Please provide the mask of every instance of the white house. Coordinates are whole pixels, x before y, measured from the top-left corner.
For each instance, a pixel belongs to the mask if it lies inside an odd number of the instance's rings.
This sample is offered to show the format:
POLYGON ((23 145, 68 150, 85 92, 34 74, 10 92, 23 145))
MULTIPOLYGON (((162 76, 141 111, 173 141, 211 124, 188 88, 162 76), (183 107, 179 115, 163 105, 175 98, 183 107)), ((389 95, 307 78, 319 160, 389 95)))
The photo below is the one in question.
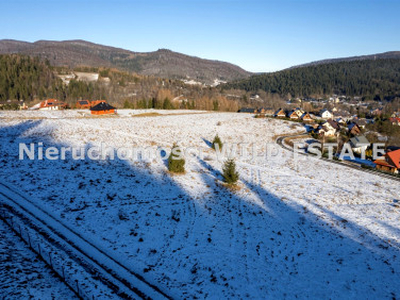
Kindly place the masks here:
POLYGON ((329 110, 325 109, 321 111, 320 114, 321 118, 325 119, 329 119, 333 118, 333 115, 329 110))

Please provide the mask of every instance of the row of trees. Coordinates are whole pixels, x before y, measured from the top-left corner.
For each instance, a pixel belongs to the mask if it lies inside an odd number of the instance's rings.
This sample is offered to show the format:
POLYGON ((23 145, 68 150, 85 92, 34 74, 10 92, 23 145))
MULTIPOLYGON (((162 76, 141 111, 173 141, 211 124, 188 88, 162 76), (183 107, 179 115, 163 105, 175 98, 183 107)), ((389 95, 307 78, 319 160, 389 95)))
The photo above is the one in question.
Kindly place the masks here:
POLYGON ((350 96, 365 96, 369 99, 381 100, 386 99, 390 100, 397 95, 400 95, 400 59, 378 59, 376 60, 367 60, 332 63, 295 68, 276 72, 253 76, 247 79, 227 84, 223 88, 233 88, 251 91, 263 90, 270 93, 276 93, 282 95, 290 94, 295 97, 321 96, 336 94, 342 94, 350 96))
POLYGON ((233 101, 221 96, 214 98, 209 98, 205 96, 197 99, 175 99, 171 94, 162 99, 160 95, 165 93, 160 91, 156 97, 130 100, 126 99, 123 104, 123 108, 134 109, 148 109, 152 108, 157 109, 195 109, 202 110, 225 111, 238 111, 240 106, 238 102, 233 101))

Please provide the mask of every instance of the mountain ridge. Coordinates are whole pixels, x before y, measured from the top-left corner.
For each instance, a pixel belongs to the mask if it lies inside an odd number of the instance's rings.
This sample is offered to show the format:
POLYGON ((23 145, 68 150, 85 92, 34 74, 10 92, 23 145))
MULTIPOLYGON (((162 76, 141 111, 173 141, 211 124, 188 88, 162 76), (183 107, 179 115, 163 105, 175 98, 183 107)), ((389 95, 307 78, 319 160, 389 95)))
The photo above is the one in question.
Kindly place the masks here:
POLYGON ((233 64, 216 60, 205 59, 176 52, 166 49, 160 49, 150 52, 136 52, 120 48, 98 44, 82 40, 51 41, 45 40, 39 40, 31 43, 27 42, 8 39, 0 40, 0 54, 9 54, 14 53, 40 57, 48 60, 52 65, 74 67, 80 66, 99 67, 114 67, 124 71, 128 71, 135 72, 142 75, 151 75, 164 78, 177 79, 191 79, 205 83, 212 83, 216 79, 223 81, 229 81, 247 78, 253 74, 233 64))
POLYGON ((335 58, 331 58, 313 61, 311 62, 297 65, 281 70, 277 71, 277 72, 290 69, 305 67, 311 66, 315 66, 325 64, 344 62, 355 61, 369 60, 376 59, 400 59, 400 51, 388 51, 386 52, 379 53, 373 54, 368 54, 364 55, 354 56, 335 58))

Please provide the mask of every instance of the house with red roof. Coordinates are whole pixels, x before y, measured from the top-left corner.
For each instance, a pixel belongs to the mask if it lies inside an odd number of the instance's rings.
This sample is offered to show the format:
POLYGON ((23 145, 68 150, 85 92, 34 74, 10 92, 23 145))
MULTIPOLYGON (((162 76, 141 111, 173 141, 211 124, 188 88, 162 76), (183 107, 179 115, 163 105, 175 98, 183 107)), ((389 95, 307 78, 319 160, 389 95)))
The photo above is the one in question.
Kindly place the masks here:
POLYGON ((375 164, 377 169, 380 170, 387 172, 395 173, 395 174, 399 173, 400 167, 400 148, 399 150, 391 151, 388 152, 383 156, 374 161, 375 164))
POLYGON ((60 101, 56 99, 47 99, 34 106, 33 109, 44 110, 58 110, 65 109, 67 106, 68 105, 64 102, 60 101))
POLYGON ((91 102, 88 100, 78 100, 76 104, 76 108, 81 109, 89 109, 91 106, 91 102))
POLYGON ((396 125, 400 126, 400 118, 398 117, 392 117, 389 119, 392 124, 392 125, 396 125))

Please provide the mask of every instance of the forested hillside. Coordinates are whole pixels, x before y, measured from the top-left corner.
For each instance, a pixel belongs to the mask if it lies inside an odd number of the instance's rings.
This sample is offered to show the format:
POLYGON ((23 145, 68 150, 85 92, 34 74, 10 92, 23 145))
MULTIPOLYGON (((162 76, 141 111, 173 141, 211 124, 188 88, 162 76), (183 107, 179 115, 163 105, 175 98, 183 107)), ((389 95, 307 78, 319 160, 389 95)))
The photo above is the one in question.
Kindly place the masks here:
POLYGON ((32 58, 27 56, 11 55, 0 55, 0 101, 11 99, 24 100, 32 100, 36 97, 50 97, 57 93, 60 87, 61 81, 53 73, 48 63, 43 62, 36 58, 32 58))
POLYGON ((324 95, 341 94, 352 96, 363 96, 369 99, 391 99, 392 97, 400 95, 400 59, 379 59, 375 60, 367 60, 343 62, 331 63, 313 66, 302 67, 275 72, 252 76, 248 79, 237 81, 224 85, 223 88, 228 88, 243 89, 247 91, 254 91, 263 90, 270 93, 277 93, 285 96, 289 94, 293 97, 324 96, 324 95))
POLYGON ((230 111, 237 111, 240 106, 239 101, 228 99, 215 88, 196 85, 186 85, 181 80, 164 79, 151 76, 145 76, 121 71, 111 68, 81 67, 73 69, 66 67, 53 67, 47 61, 43 62, 37 58, 15 54, 11 55, 0 55, 0 102, 8 100, 24 100, 28 106, 48 98, 55 98, 68 103, 72 108, 80 98, 89 100, 104 99, 118 107, 133 108, 183 108, 230 111), (90 81, 81 80, 76 76, 77 72, 98 75, 98 79, 90 81), (70 80, 65 83, 58 77, 71 76, 70 80))
POLYGON ((73 102, 80 98, 93 99, 98 99, 105 93, 103 88, 97 84, 71 80, 69 85, 67 86, 62 83, 61 79, 57 77, 52 66, 47 61, 43 62, 39 58, 13 54, 15 55, 0 55, 0 101, 4 101, 9 99, 14 100, 24 100, 28 102, 39 99, 54 98, 73 102))

